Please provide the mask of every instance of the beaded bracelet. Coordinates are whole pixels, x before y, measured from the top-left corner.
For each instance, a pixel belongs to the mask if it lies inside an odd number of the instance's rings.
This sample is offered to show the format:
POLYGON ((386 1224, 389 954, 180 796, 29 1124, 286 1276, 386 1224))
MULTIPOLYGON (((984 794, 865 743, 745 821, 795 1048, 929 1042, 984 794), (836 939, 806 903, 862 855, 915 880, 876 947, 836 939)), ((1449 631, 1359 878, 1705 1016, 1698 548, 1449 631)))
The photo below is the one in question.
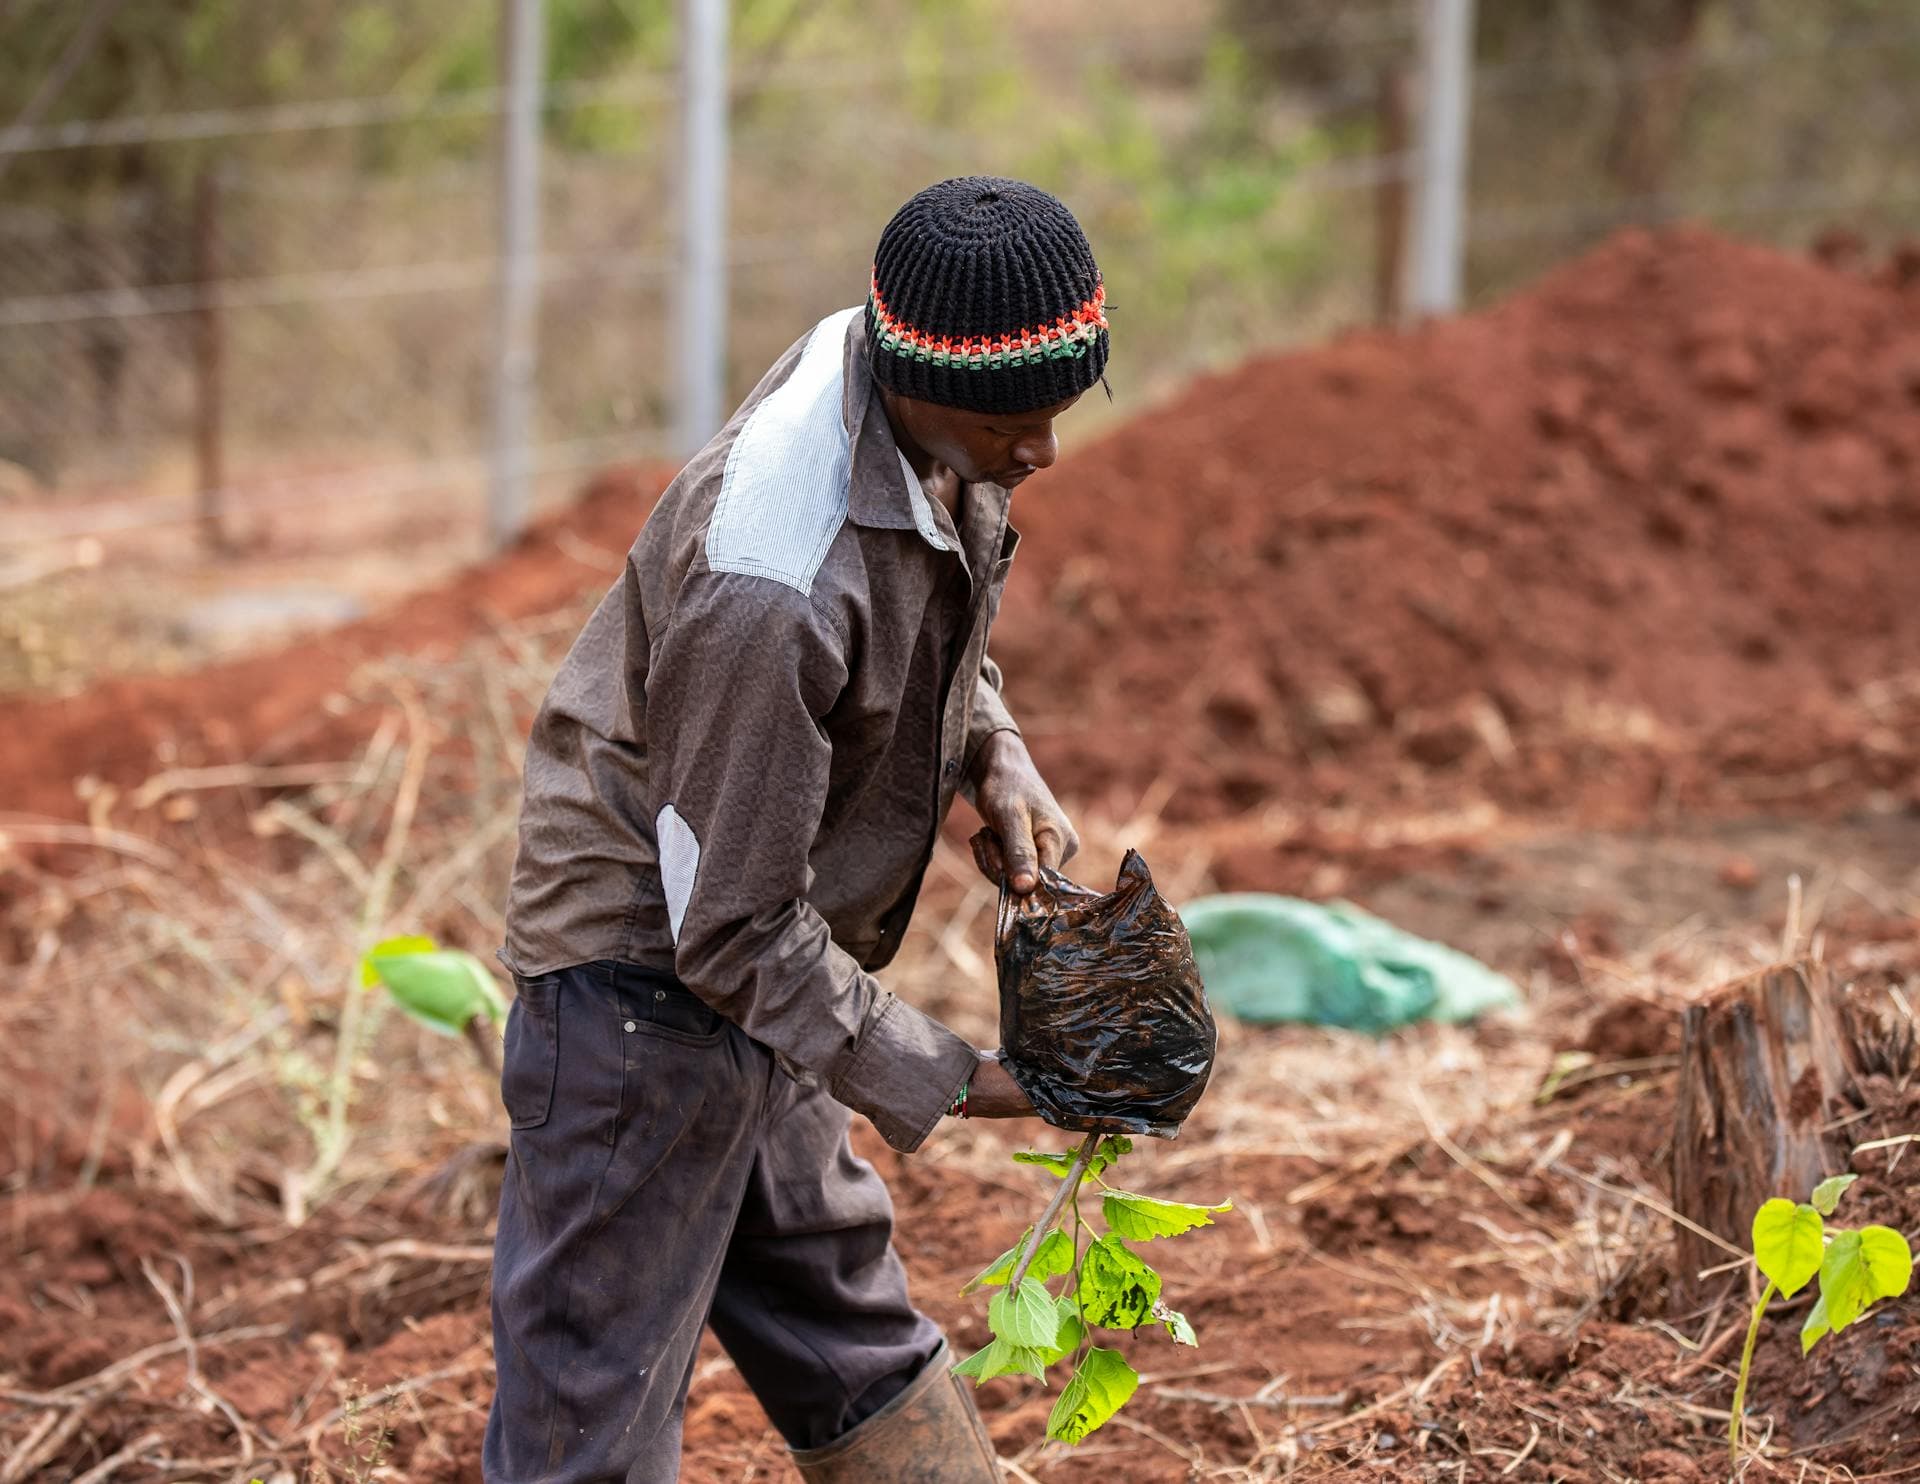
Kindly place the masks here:
POLYGON ((947 1110, 947 1116, 967 1117, 967 1104, 971 1086, 971 1076, 969 1076, 947 1110))

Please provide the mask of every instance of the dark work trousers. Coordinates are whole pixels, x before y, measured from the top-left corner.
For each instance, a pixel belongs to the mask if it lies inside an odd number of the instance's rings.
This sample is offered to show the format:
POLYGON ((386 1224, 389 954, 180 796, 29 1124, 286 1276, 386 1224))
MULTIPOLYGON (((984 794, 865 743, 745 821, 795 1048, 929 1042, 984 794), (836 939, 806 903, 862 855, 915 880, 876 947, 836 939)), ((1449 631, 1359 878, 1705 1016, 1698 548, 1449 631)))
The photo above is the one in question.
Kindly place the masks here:
POLYGON ((849 1110, 779 1070, 770 1051, 716 1014, 671 977, 629 965, 594 962, 521 982, 507 1025, 502 1087, 512 1131, 495 1244, 493 1319, 498 1385, 485 1437, 484 1474, 489 1484, 673 1481, 678 1478, 683 1410, 703 1325, 709 1324, 790 1446, 820 1447, 897 1396, 937 1351, 941 1332, 909 1304, 904 1270, 891 1245, 892 1207, 883 1182, 848 1146, 849 1110))

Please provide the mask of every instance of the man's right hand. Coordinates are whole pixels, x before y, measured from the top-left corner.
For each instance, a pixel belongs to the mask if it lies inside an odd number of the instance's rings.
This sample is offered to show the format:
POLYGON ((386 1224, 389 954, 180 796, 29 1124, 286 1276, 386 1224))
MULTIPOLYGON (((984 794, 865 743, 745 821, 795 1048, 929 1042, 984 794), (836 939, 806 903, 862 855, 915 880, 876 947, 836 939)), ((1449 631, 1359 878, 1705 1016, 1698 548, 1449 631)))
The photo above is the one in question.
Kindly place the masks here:
POLYGON ((996 1118, 1038 1117, 1037 1113, 1030 1101, 998 1058, 982 1057, 969 1088, 965 1111, 969 1118, 996 1118))

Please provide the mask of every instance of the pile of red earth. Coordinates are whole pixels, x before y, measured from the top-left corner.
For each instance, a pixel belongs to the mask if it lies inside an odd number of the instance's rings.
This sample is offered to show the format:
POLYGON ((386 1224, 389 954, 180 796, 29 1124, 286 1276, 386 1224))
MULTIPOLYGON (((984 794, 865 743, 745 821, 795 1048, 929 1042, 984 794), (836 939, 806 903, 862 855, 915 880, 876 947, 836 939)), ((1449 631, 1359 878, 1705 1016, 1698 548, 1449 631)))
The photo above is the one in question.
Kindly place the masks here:
POLYGON ((1455 801, 1467 796, 1599 821, 1645 817, 1650 804, 1753 806, 1912 787, 1914 696, 1893 686, 1858 697, 1859 687, 1920 669, 1920 608, 1911 601, 1920 552, 1920 289, 1688 230, 1623 234, 1498 308, 1401 336, 1359 333, 1322 349, 1258 360, 1200 382, 1023 491, 1016 514, 1026 536, 995 643, 1042 759, 1081 796, 1105 790, 1120 816, 1159 782, 1171 818, 1215 819, 1264 805, 1455 801))
MULTIPOLYGON (((1400 336, 1372 332, 1218 374, 1083 451, 1021 494, 1016 515, 1026 534, 995 642, 1040 761, 1063 792, 1127 818, 1146 799, 1174 820, 1218 820, 1268 805, 1440 808, 1476 801, 1593 824, 1645 819, 1651 809, 1912 804, 1920 684, 1884 683, 1920 669, 1920 609, 1909 600, 1920 555, 1920 287, 1683 230, 1623 234, 1498 308, 1400 336)), ((551 532, 388 615, 294 648, 184 677, 113 682, 72 700, 0 704, 0 766, 10 807, 73 814, 76 775, 136 785, 157 766, 314 756, 320 704, 361 656, 454 638, 499 615, 541 611, 605 580, 551 532)), ((629 541, 659 483, 623 473, 604 478, 568 523, 615 553, 629 541)))

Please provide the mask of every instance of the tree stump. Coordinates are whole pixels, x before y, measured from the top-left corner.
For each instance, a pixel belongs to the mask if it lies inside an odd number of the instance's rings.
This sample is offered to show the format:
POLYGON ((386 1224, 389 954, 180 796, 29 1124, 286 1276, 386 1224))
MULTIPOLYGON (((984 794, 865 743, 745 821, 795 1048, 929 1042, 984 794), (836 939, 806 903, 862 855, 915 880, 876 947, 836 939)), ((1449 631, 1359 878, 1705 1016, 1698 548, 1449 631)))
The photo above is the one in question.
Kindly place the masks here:
MULTIPOLYGON (((1819 1180, 1846 1169, 1851 1144, 1837 1123, 1859 1105, 1859 1079, 1879 1057, 1861 1044, 1863 1025, 1848 1009, 1823 964, 1805 961, 1772 967, 1722 988, 1684 1014, 1672 1188, 1676 1211, 1745 1251, 1750 1247, 1752 1217, 1762 1203, 1776 1195, 1804 1201, 1819 1180)), ((1701 1270, 1724 1265, 1727 1253, 1683 1226, 1679 1232, 1676 1288, 1683 1303, 1703 1301, 1718 1285, 1700 1278, 1701 1270)))

